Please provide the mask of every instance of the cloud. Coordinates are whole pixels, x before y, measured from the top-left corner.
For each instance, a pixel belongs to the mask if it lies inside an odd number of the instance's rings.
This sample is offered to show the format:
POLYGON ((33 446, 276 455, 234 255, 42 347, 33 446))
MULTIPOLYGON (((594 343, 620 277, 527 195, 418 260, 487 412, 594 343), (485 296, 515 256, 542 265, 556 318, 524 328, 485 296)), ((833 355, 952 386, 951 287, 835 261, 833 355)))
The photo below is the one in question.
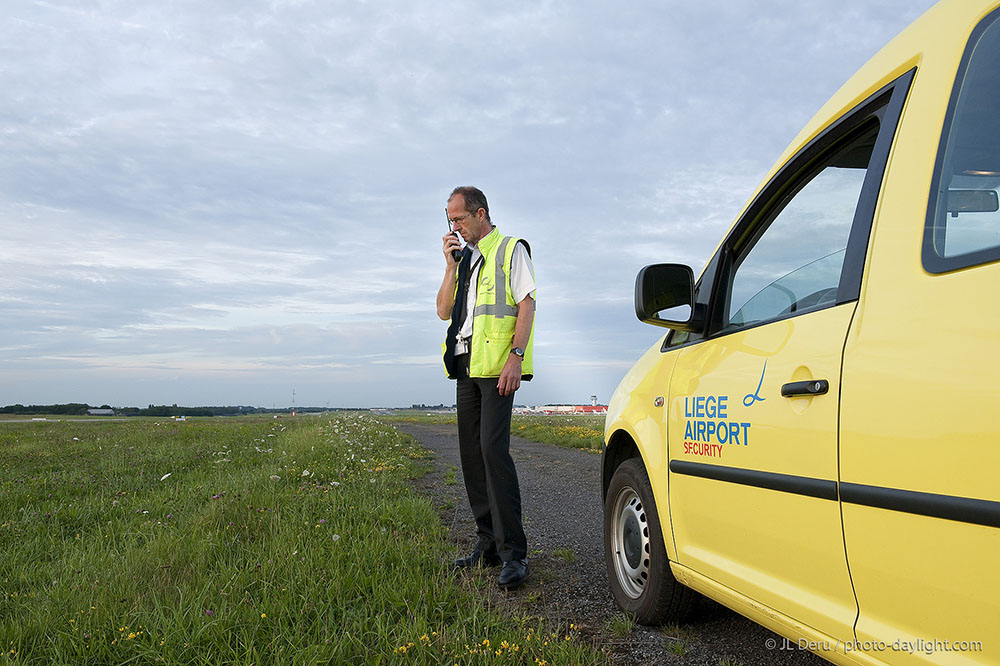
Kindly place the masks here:
POLYGON ((579 390, 607 396, 623 369, 662 333, 636 322, 631 305, 632 281, 640 266, 662 260, 702 265, 771 163, 810 115, 877 48, 931 3, 773 2, 745 5, 717 2, 662 6, 548 2, 395 4, 357 2, 187 1, 142 5, 115 0, 98 0, 66 6, 48 2, 4 5, 0 15, 0 216, 4 241, 0 264, 0 367, 19 374, 0 391, 0 403, 51 401, 288 404, 292 382, 313 404, 448 402, 452 389, 434 360, 444 331, 432 304, 441 279, 441 210, 453 185, 471 183, 483 186, 500 229, 531 241, 538 277, 538 379, 522 398, 554 403, 579 390))

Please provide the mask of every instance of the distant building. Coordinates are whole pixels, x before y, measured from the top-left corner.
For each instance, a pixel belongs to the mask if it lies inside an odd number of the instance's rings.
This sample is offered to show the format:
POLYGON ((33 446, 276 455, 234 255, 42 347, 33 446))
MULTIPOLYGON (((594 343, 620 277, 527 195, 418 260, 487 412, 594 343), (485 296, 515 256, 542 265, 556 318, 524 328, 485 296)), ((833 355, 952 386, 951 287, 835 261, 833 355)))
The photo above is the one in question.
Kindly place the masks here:
POLYGON ((94 416, 114 416, 116 415, 113 409, 104 409, 94 408, 87 410, 87 415, 94 416))
POLYGON ((607 405, 602 405, 593 404, 589 405, 546 405, 516 410, 520 413, 537 413, 550 415, 555 414, 592 414, 601 415, 607 413, 607 405))

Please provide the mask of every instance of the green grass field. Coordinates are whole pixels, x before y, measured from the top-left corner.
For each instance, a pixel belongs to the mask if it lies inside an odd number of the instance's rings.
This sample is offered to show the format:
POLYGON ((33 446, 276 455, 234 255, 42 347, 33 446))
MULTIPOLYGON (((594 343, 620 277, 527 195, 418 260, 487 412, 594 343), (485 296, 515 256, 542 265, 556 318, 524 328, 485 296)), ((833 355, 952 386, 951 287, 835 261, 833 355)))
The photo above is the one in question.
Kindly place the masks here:
MULTIPOLYGON (((514 414, 512 418, 511 430, 514 435, 533 441, 598 452, 602 451, 605 415, 583 415, 567 414, 563 415, 523 414, 514 414)), ((457 424, 455 413, 442 413, 417 410, 400 410, 387 416, 388 421, 400 420, 436 424, 457 424)))
POLYGON ((512 420, 512 433, 529 440, 597 452, 602 452, 605 416, 601 415, 515 415, 512 420))
POLYGON ((413 492, 409 480, 425 470, 424 452, 409 438, 369 415, 339 414, 280 419, 244 418, 72 423, 68 422, 0 423, 0 663, 31 664, 581 664, 604 663, 607 657, 579 641, 572 628, 495 610, 484 593, 487 576, 454 576, 448 564, 455 555, 431 503, 413 492))

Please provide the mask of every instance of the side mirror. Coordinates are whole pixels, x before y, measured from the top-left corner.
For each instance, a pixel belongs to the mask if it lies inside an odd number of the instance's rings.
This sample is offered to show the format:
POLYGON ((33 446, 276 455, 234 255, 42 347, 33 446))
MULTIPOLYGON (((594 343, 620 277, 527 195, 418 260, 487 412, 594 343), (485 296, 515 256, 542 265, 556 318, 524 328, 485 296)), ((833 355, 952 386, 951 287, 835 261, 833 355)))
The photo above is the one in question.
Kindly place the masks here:
POLYGON ((641 322, 677 330, 699 333, 703 328, 701 309, 694 306, 694 274, 689 266, 678 264, 655 264, 643 268, 637 275, 635 289, 635 307, 636 315, 641 322))

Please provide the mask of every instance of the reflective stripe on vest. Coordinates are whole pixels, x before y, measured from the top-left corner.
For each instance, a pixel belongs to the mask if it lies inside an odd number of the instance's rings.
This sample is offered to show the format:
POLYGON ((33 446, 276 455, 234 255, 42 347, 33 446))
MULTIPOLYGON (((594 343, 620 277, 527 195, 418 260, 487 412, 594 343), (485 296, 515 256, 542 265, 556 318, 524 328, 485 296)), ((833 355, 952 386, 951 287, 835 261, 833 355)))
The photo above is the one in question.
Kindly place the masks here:
POLYGON ((506 236, 501 243, 495 255, 499 260, 494 259, 495 269, 494 273, 495 293, 495 304, 475 305, 474 316, 489 315, 500 318, 511 316, 517 317, 518 311, 517 307, 508 305, 507 278, 504 269, 504 259, 507 247, 512 238, 506 236))

